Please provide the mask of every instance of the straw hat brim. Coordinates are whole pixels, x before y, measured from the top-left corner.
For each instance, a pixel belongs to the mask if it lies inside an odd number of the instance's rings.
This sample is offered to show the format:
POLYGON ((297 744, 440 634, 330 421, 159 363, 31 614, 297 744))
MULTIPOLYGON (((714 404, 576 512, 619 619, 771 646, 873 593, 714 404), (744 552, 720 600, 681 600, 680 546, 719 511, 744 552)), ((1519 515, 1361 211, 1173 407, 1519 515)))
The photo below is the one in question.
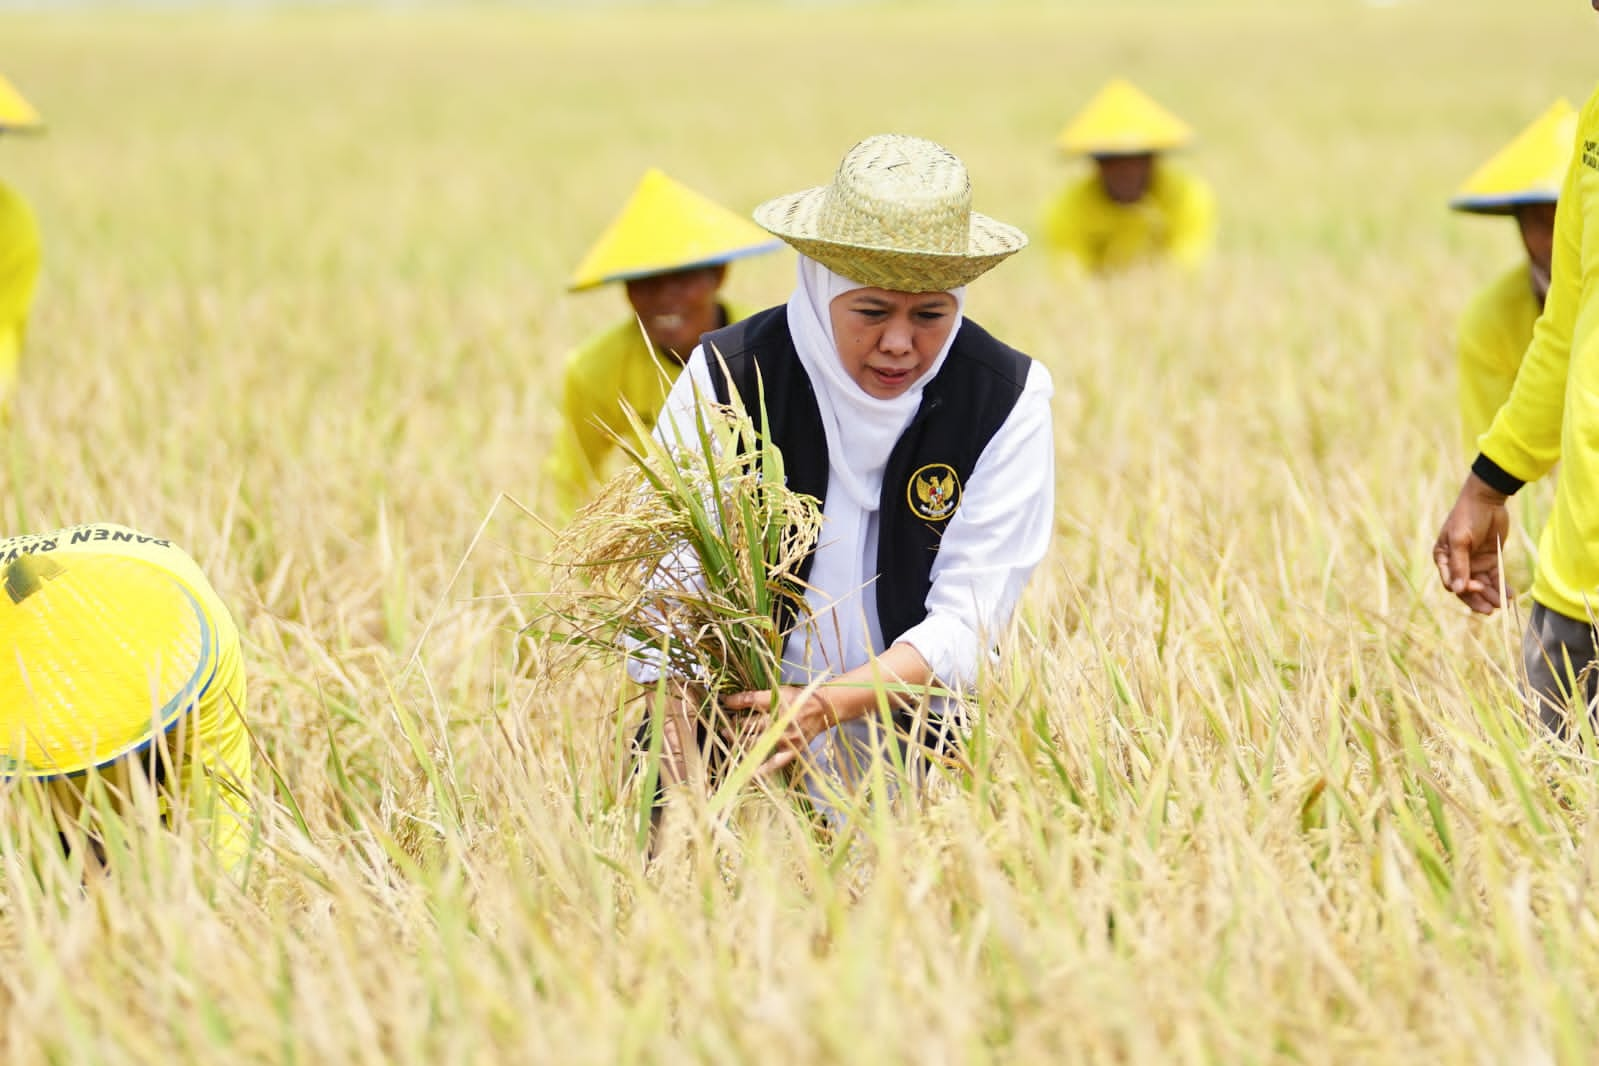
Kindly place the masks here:
POLYGON ((769 200, 754 211, 754 221, 806 256, 819 262, 836 273, 867 286, 906 292, 942 292, 966 285, 1027 245, 1029 239, 1018 229, 977 212, 971 212, 968 248, 959 252, 939 252, 910 247, 872 245, 829 239, 821 234, 820 215, 828 187, 817 187, 769 200))

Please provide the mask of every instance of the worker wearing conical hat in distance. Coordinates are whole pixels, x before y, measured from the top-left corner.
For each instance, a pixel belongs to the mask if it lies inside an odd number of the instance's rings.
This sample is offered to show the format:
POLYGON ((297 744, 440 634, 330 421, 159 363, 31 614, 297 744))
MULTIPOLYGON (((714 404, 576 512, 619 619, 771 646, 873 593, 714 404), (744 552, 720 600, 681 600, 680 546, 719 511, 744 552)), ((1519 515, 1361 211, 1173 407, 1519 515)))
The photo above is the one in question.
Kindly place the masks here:
POLYGON ((1129 82, 1118 78, 1105 85, 1059 135, 1058 143, 1068 154, 1090 158, 1094 169, 1073 181, 1049 206, 1045 220, 1046 243, 1059 260, 1094 273, 1111 273, 1140 263, 1169 262, 1193 269, 1208 257, 1214 241, 1215 218, 1214 197, 1207 183, 1169 158, 1169 152, 1190 145, 1194 133, 1187 124, 1129 82))
MULTIPOLYGON (((40 267, 40 237, 34 214, 26 200, 13 188, 0 181, 0 425, 9 420, 12 403, 11 398, 40 267)), ((44 127, 39 114, 9 81, 0 76, 0 135, 22 131, 38 131, 44 127)))
POLYGON ((169 541, 118 525, 96 524, 0 539, 0 772, 7 788, 38 781, 69 849, 79 839, 97 851, 105 838, 97 821, 109 805, 124 810, 144 796, 169 824, 197 833, 227 869, 237 869, 248 852, 250 833, 251 746, 244 720, 245 677, 237 628, 226 607, 193 559, 169 541))
POLYGON ((618 440, 632 437, 625 411, 631 409, 649 429, 684 363, 703 335, 745 317, 748 311, 719 298, 730 261, 776 249, 782 244, 751 222, 652 168, 582 261, 569 282, 573 292, 621 282, 633 313, 581 345, 566 359, 562 392, 563 430, 547 469, 562 505, 569 509, 600 482, 618 440))
POLYGON ((1477 440, 1509 395, 1538 316, 1542 313, 1550 282, 1556 207, 1560 186, 1570 162, 1577 121, 1576 110, 1562 98, 1472 174, 1451 201, 1450 207, 1463 212, 1514 217, 1527 258, 1513 266, 1475 296, 1462 316, 1457 331, 1458 396, 1467 454, 1474 454, 1477 440))

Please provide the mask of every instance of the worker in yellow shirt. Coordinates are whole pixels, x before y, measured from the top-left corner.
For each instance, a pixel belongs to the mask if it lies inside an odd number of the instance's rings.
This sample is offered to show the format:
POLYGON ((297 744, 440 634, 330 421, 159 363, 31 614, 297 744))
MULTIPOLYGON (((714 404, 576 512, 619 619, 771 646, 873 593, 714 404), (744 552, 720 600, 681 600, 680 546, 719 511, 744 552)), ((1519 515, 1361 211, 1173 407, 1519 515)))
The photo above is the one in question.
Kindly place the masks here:
POLYGON ((1595 612, 1599 610, 1599 92, 1595 92, 1580 113, 1572 158, 1561 189, 1551 257, 1551 280, 1544 308, 1507 400, 1479 441, 1479 453, 1434 546, 1434 557, 1445 587, 1475 611, 1487 615, 1502 605, 1500 551, 1509 527, 1507 497, 1561 463, 1551 514, 1541 534, 1523 655, 1528 685, 1544 724, 1562 736, 1570 732, 1573 700, 1579 720, 1599 695, 1599 671, 1588 669, 1596 660, 1595 612))
MULTIPOLYGON (((9 421, 12 393, 40 265, 40 238, 34 215, 28 204, 15 190, 0 181, 0 426, 9 421)), ((42 121, 38 113, 7 80, 0 76, 0 134, 42 129, 42 121)))
POLYGON ((1453 209, 1477 214, 1514 216, 1527 256, 1475 296, 1460 319, 1457 339, 1458 397, 1468 456, 1508 395, 1533 334, 1534 323, 1542 312, 1549 285, 1557 198, 1570 161, 1578 114, 1568 101, 1561 99, 1473 173, 1449 203, 1453 209))
POLYGON ((1112 273, 1140 263, 1169 262, 1195 269, 1206 259, 1214 243, 1215 201, 1207 183, 1170 160, 1165 153, 1188 145, 1193 138, 1192 128, 1130 83, 1118 78, 1107 84, 1063 130, 1057 141, 1068 154, 1092 158, 1094 169, 1071 183, 1048 208, 1044 224, 1046 243, 1059 260, 1093 273, 1112 273))
POLYGON ((653 168, 646 173, 625 205, 581 262, 569 283, 573 292, 622 281, 633 315, 588 340, 566 359, 562 389, 563 431, 547 468, 563 506, 569 509, 598 484, 617 439, 632 437, 624 411, 632 409, 650 429, 669 389, 702 335, 745 317, 746 312, 718 299, 729 261, 779 248, 782 244, 751 222, 677 182, 653 168))
POLYGON ((39 782, 69 845, 78 833, 97 847, 100 836, 91 770, 119 807, 135 801, 141 779, 153 788, 163 816, 170 818, 180 808, 227 868, 237 868, 247 853, 250 835, 251 746, 244 720, 245 682, 238 631, 225 606, 193 560, 170 542, 119 525, 97 524, 0 539, 0 777, 12 788, 21 780, 39 782))

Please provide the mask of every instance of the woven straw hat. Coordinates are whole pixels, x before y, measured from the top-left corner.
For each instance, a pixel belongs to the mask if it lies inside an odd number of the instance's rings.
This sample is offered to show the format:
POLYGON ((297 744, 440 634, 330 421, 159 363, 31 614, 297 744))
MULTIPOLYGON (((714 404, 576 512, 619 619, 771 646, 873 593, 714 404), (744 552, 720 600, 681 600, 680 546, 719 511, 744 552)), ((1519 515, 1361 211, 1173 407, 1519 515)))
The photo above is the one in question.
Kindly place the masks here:
POLYGON ((217 640, 207 617, 192 594, 166 570, 147 562, 122 556, 72 553, 23 554, 0 569, 0 777, 52 778, 104 766, 144 748, 193 706, 217 665, 217 640))
POLYGON ((903 292, 941 292, 967 284, 1025 246, 1028 240, 1021 231, 972 210, 970 182, 962 162, 944 147, 925 139, 890 134, 870 137, 853 147, 844 157, 832 183, 768 201, 754 211, 755 221, 799 251, 837 273, 865 285, 903 292))
POLYGON ((581 291, 609 282, 632 280, 672 272, 717 265, 780 248, 780 244, 745 219, 653 168, 647 171, 621 210, 580 262, 569 282, 570 291, 581 291))
POLYGON ((0 76, 0 132, 43 129, 44 122, 38 112, 4 76, 0 76))
POLYGON ((1106 84, 1058 135, 1057 142, 1067 153, 1094 156, 1111 156, 1163 151, 1183 147, 1193 140, 1193 131, 1186 123, 1128 81, 1117 78, 1106 84))
POLYGON ((1521 205, 1556 202, 1572 157, 1578 124, 1578 113, 1566 99, 1560 99, 1471 175, 1449 203, 1454 210, 1480 214, 1511 214, 1521 205))

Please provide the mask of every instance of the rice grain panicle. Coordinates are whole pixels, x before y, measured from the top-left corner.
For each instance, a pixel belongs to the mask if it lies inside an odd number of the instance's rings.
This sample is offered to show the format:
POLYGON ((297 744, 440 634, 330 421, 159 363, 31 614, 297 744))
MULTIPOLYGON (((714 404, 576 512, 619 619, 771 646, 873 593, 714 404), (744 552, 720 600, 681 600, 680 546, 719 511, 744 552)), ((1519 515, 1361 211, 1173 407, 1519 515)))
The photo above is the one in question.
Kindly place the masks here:
POLYGON ((559 535, 549 561, 553 574, 546 608, 525 631, 570 654, 555 656, 557 670, 571 669, 587 661, 629 655, 656 661, 668 676, 695 684, 714 694, 777 688, 786 629, 778 622, 802 608, 805 588, 799 574, 822 526, 819 501, 786 487, 782 454, 768 439, 764 404, 752 415, 731 388, 731 403, 697 403, 691 441, 674 448, 653 435, 635 410, 626 411, 632 436, 617 434, 628 467, 608 482, 559 535))

